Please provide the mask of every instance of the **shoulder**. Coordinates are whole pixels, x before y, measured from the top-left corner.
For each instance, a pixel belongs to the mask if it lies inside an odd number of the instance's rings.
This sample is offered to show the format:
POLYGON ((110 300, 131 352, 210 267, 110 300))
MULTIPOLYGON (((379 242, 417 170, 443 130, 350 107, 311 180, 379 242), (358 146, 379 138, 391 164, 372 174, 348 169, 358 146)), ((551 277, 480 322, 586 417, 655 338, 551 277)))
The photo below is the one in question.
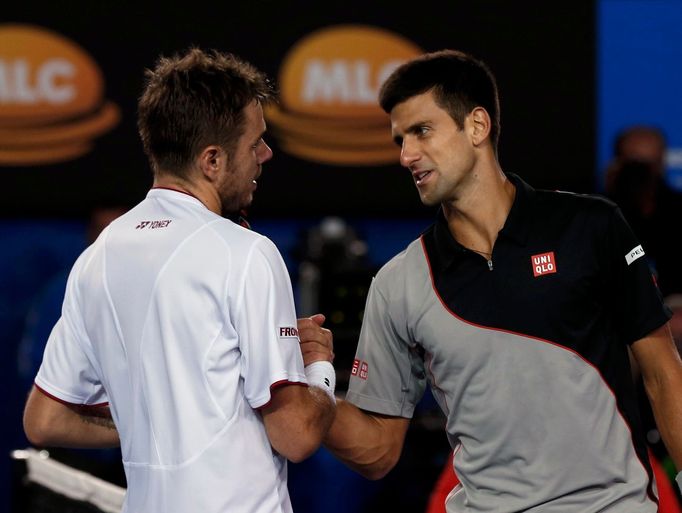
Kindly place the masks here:
POLYGON ((414 266, 419 265, 419 263, 424 261, 424 255, 421 237, 413 241, 402 251, 393 257, 379 269, 374 280, 378 286, 387 287, 390 285, 404 282, 407 277, 413 274, 414 266))
POLYGON ((561 191, 537 190, 535 195, 534 208, 534 218, 544 219, 548 222, 561 222, 559 221, 589 223, 596 228, 613 219, 620 216, 618 207, 614 202, 603 196, 596 194, 589 194, 561 191))
POLYGON ((608 198, 598 194, 592 194, 580 193, 558 190, 536 190, 536 201, 539 206, 546 206, 553 205, 553 209, 565 209, 568 211, 574 211, 598 214, 611 212, 617 208, 616 204, 608 198))
POLYGON ((241 226, 230 220, 220 217, 218 217, 208 222, 206 227, 223 243, 228 246, 234 252, 242 252, 249 253, 255 250, 267 253, 278 252, 274 244, 270 239, 263 235, 250 229, 241 226))

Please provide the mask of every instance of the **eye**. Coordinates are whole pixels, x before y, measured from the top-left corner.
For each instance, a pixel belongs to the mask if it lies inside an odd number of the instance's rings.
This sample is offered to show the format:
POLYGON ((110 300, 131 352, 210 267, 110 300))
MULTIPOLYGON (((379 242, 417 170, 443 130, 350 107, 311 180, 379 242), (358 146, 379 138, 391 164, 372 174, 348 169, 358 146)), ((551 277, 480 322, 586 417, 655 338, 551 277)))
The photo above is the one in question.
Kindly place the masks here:
POLYGON ((253 149, 257 149, 259 145, 263 142, 264 142, 262 137, 257 140, 255 144, 253 144, 251 148, 253 149))
POLYGON ((423 136, 427 134, 430 130, 430 128, 426 126, 418 126, 416 130, 416 134, 419 136, 423 136))

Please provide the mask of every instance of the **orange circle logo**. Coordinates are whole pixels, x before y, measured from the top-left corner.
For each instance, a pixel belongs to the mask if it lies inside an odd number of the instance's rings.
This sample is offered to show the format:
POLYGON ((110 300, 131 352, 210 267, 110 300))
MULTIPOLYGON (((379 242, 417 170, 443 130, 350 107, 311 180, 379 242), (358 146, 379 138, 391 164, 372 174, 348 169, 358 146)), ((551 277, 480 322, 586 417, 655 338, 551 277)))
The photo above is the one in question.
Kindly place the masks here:
POLYGON ((398 152, 391 139, 389 119, 378 105, 378 92, 385 79, 402 63, 422 53, 421 49, 405 38, 381 28, 356 25, 342 25, 319 30, 297 42, 290 50, 284 60, 280 71, 281 105, 269 107, 266 111, 267 117, 282 148, 294 155, 305 159, 328 164, 357 166, 389 164, 398 160, 398 152))
POLYGON ((26 165, 45 164, 73 159, 89 151, 91 139, 111 129, 119 121, 119 110, 113 103, 104 101, 104 84, 100 69, 90 56, 74 43, 56 33, 34 26, 3 23, 0 27, 0 165, 26 165))

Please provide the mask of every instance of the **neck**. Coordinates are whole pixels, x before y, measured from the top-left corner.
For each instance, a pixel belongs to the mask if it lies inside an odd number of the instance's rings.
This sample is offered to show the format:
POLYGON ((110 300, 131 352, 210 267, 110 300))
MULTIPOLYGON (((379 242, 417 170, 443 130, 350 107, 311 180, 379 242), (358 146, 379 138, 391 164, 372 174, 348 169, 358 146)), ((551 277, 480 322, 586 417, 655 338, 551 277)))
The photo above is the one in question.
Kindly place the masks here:
POLYGON ((448 223, 449 228, 454 238, 463 246, 489 258, 498 235, 505 223, 514 200, 516 188, 506 177, 498 165, 486 172, 474 174, 465 191, 454 201, 443 205, 443 211, 448 223))
POLYGON ((221 215, 221 205, 220 200, 214 189, 194 180, 184 178, 169 173, 157 172, 154 178, 153 187, 172 189, 188 194, 196 198, 210 210, 217 214, 221 215))

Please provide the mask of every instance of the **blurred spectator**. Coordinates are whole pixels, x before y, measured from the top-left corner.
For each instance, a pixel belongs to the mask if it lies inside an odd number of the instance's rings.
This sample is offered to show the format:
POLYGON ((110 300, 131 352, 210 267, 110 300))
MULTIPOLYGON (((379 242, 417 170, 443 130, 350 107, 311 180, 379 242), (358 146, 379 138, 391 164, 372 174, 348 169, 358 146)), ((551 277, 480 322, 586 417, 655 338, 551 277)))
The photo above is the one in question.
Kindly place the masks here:
POLYGON ((377 269, 369 260, 367 243, 346 220, 339 217, 326 217, 317 225, 303 233, 295 252, 298 263, 298 302, 299 316, 303 317, 322 311, 327 317, 327 325, 334 333, 335 364, 337 375, 336 391, 345 391, 349 380, 359 334, 369 285, 377 269))
MULTIPOLYGON (((648 261, 662 294, 666 296, 666 304, 671 305, 667 298, 673 298, 682 292, 682 271, 673 247, 673 236, 679 231, 682 220, 682 195, 669 187, 665 180, 666 139, 662 131, 655 127, 640 125, 635 125, 625 129, 618 134, 614 142, 614 157, 607 169, 605 186, 607 195, 618 204, 635 234, 642 244, 648 261)), ((637 384, 641 417, 653 461, 661 464, 669 476, 674 476, 675 470, 657 429, 637 367, 633 363, 633 374, 637 384)), ((677 320, 671 319, 671 327, 681 324, 681 314, 677 314, 677 320)))
POLYGON ((625 128, 618 133, 614 141, 613 150, 613 162, 607 169, 606 173, 605 188, 608 195, 619 171, 618 163, 625 161, 636 161, 650 164, 657 177, 664 178, 667 147, 667 143, 664 133, 656 127, 643 125, 634 125, 625 128))
POLYGON ((679 231, 682 220, 682 195, 667 186, 660 171, 652 161, 616 159, 611 166, 612 182, 607 193, 610 198, 618 204, 631 227, 642 244, 663 296, 682 291, 682 270, 672 246, 673 235, 679 231))

